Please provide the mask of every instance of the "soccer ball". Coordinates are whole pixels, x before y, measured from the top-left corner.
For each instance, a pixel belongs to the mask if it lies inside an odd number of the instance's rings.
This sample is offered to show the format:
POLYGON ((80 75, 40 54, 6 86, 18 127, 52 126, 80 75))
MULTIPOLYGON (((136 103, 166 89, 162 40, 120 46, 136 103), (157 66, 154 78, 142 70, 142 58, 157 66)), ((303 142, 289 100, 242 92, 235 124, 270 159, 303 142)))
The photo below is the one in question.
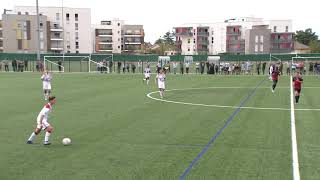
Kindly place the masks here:
POLYGON ((67 145, 71 144, 71 139, 69 138, 63 138, 62 143, 63 145, 67 145))

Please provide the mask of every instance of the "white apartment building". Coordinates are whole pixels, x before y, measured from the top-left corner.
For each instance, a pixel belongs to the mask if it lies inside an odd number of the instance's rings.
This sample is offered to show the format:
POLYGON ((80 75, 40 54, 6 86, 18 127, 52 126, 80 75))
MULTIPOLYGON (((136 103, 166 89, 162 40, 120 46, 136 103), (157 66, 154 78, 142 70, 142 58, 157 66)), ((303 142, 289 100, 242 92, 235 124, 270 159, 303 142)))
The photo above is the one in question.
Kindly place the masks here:
MULTIPOLYGON (((91 10, 88 8, 49 7, 39 7, 39 13, 43 15, 47 16, 48 22, 40 22, 40 24, 46 24, 47 28, 48 35, 48 39, 47 46, 49 51, 55 53, 73 53, 92 53, 93 51, 92 47, 91 24, 91 10)), ((17 14, 21 13, 25 14, 26 13, 32 15, 36 14, 36 6, 16 6, 13 11, 17 14)))
POLYGON ((245 47, 246 33, 254 27, 259 26, 267 26, 269 30, 270 28, 272 33, 288 33, 292 32, 292 20, 265 20, 261 18, 247 17, 243 17, 239 18, 229 19, 222 22, 209 23, 195 24, 187 24, 183 26, 177 27, 174 28, 176 33, 176 45, 179 52, 183 55, 196 55, 203 54, 215 55, 221 53, 237 53, 241 54, 245 52, 245 47), (204 45, 207 38, 208 40, 207 47, 204 45), (209 32, 207 33, 198 33, 202 31, 209 32), (207 51, 204 49, 207 48, 207 51))

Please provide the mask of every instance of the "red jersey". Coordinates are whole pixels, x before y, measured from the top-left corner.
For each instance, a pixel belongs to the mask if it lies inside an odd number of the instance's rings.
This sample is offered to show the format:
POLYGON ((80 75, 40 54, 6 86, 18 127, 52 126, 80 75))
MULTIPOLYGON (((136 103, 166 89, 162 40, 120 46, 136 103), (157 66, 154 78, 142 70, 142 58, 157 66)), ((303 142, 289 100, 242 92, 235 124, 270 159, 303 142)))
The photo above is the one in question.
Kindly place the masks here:
POLYGON ((293 85, 294 89, 301 89, 302 85, 302 81, 303 81, 302 77, 293 77, 293 85))
POLYGON ((278 80, 278 78, 280 75, 281 74, 277 71, 273 71, 272 74, 272 80, 278 80))

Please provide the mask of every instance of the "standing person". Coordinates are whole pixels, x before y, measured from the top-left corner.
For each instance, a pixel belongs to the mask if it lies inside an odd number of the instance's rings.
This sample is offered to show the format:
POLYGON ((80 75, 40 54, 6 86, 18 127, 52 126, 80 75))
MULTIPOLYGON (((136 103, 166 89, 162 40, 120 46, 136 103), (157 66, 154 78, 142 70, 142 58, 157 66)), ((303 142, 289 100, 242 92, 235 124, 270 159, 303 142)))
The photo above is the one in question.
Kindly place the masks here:
POLYGON ((177 68, 177 63, 175 62, 173 62, 173 66, 174 74, 176 74, 177 68))
POLYGON ((126 65, 127 72, 129 73, 130 71, 130 66, 128 62, 126 65))
POLYGON ((9 72, 9 62, 6 58, 4 62, 5 71, 8 72, 9 72))
POLYGON ((121 63, 122 62, 118 61, 117 66, 117 70, 120 75, 121 67, 121 63))
POLYGON ((264 76, 265 74, 266 63, 265 61, 262 65, 262 72, 264 76))
POLYGON ((37 118, 37 125, 35 130, 31 135, 27 141, 27 144, 33 144, 33 142, 37 135, 40 134, 41 130, 45 130, 46 131, 44 141, 44 145, 49 145, 51 144, 49 140, 50 136, 53 131, 53 128, 48 122, 49 113, 52 111, 52 107, 55 103, 56 105, 56 99, 53 95, 52 97, 49 97, 49 103, 48 103, 45 105, 44 106, 40 112, 37 118))
POLYGON ((292 80, 293 81, 293 85, 295 98, 295 103, 297 104, 299 102, 301 90, 302 88, 302 84, 303 80, 301 74, 298 72, 296 72, 296 73, 292 80))
POLYGON ((182 74, 184 74, 184 69, 183 64, 180 60, 180 74, 184 75, 182 74))
POLYGON ((196 69, 196 74, 200 73, 200 63, 198 62, 195 63, 196 69))
POLYGON ((43 88, 44 96, 45 100, 47 100, 51 93, 51 83, 52 77, 51 73, 50 73, 46 70, 41 77, 41 79, 43 83, 43 88))
POLYGON ((17 60, 16 59, 12 61, 12 67, 14 72, 18 71, 17 70, 17 60))
POLYGON ((122 67, 123 73, 125 73, 126 68, 126 64, 124 60, 124 63, 122 67))
POLYGON ((59 59, 58 64, 58 68, 60 73, 62 70, 62 61, 59 59))
POLYGON ((275 69, 272 73, 271 75, 272 77, 273 84, 271 90, 273 94, 275 91, 276 85, 277 85, 280 74, 279 70, 277 69, 279 68, 275 68, 275 69))
POLYGON ((138 62, 138 68, 140 74, 142 71, 142 63, 140 59, 138 62))
POLYGON ((112 73, 113 71, 113 61, 111 59, 109 62, 109 73, 112 73))
POLYGON ((272 63, 269 68, 269 78, 272 82, 272 73, 274 69, 274 65, 272 63))
POLYGON ((2 71, 2 69, 3 61, 0 61, 0 71, 2 71))
POLYGON ((39 59, 36 63, 36 68, 37 72, 40 72, 40 63, 39 59))
POLYGON ((166 77, 163 70, 160 70, 156 77, 156 82, 158 85, 160 96, 162 98, 164 97, 165 85, 165 81, 166 77))
POLYGON ((131 64, 132 73, 136 73, 135 72, 136 67, 134 63, 131 64))
POLYGON ((24 60, 24 70, 27 71, 28 69, 28 60, 24 60))
POLYGON ((261 63, 262 62, 259 62, 256 64, 257 74, 260 75, 261 63))
POLYGON ((279 71, 282 76, 283 72, 283 65, 282 61, 280 61, 279 70, 279 71))
POLYGON ((186 69, 186 74, 190 73, 189 72, 189 66, 190 66, 189 62, 187 62, 185 63, 186 69))
POLYGON ((146 81, 146 82, 148 86, 149 82, 151 75, 151 70, 149 66, 147 66, 144 71, 144 76, 146 77, 142 80, 146 81))

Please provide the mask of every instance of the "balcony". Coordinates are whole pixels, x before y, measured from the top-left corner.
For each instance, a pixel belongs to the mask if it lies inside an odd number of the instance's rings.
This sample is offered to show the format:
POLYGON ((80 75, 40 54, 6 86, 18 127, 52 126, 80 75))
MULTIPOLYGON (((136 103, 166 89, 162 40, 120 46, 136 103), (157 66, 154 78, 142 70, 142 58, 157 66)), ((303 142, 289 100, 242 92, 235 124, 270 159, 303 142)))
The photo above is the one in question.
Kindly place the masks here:
POLYGON ((191 32, 176 32, 176 36, 193 36, 193 33, 191 32))
POLYGON ((272 39, 272 41, 271 39, 272 43, 291 43, 294 41, 291 39, 272 39))
POLYGON ((227 44, 231 45, 238 44, 245 44, 245 40, 227 40, 227 44))
POLYGON ((109 33, 99 33, 98 36, 101 37, 110 37, 114 34, 111 32, 109 33))
POLYGON ((245 48, 227 48, 227 52, 234 53, 244 53, 245 52, 245 48))
POLYGON ((113 41, 111 40, 106 40, 102 41, 99 41, 99 44, 113 44, 113 41))
POLYGON ((198 44, 201 45, 208 45, 209 43, 210 42, 205 40, 202 40, 198 41, 198 44))
POLYGON ((128 33, 125 33, 124 36, 127 37, 141 37, 144 35, 140 34, 128 33))
POLYGON ((54 51, 63 51, 63 47, 51 47, 50 49, 54 51))
POLYGON ((206 52, 210 51, 209 50, 208 48, 200 48, 198 49, 197 50, 197 51, 206 52))
POLYGON ((51 41, 63 41, 63 37, 61 36, 56 36, 52 35, 50 38, 51 41))
POLYGON ((62 27, 58 24, 50 24, 50 31, 53 32, 63 32, 63 27, 62 27))
POLYGON ((229 31, 228 33, 228 30, 226 34, 229 36, 240 36, 241 34, 241 32, 239 31, 235 32, 233 31, 229 31))
POLYGON ((139 41, 125 41, 125 44, 132 45, 140 45, 143 44, 139 41))
POLYGON ((96 51, 100 52, 112 52, 114 50, 112 49, 100 49, 96 51))
POLYGON ((209 36, 209 32, 198 32, 197 35, 200 36, 209 36))

